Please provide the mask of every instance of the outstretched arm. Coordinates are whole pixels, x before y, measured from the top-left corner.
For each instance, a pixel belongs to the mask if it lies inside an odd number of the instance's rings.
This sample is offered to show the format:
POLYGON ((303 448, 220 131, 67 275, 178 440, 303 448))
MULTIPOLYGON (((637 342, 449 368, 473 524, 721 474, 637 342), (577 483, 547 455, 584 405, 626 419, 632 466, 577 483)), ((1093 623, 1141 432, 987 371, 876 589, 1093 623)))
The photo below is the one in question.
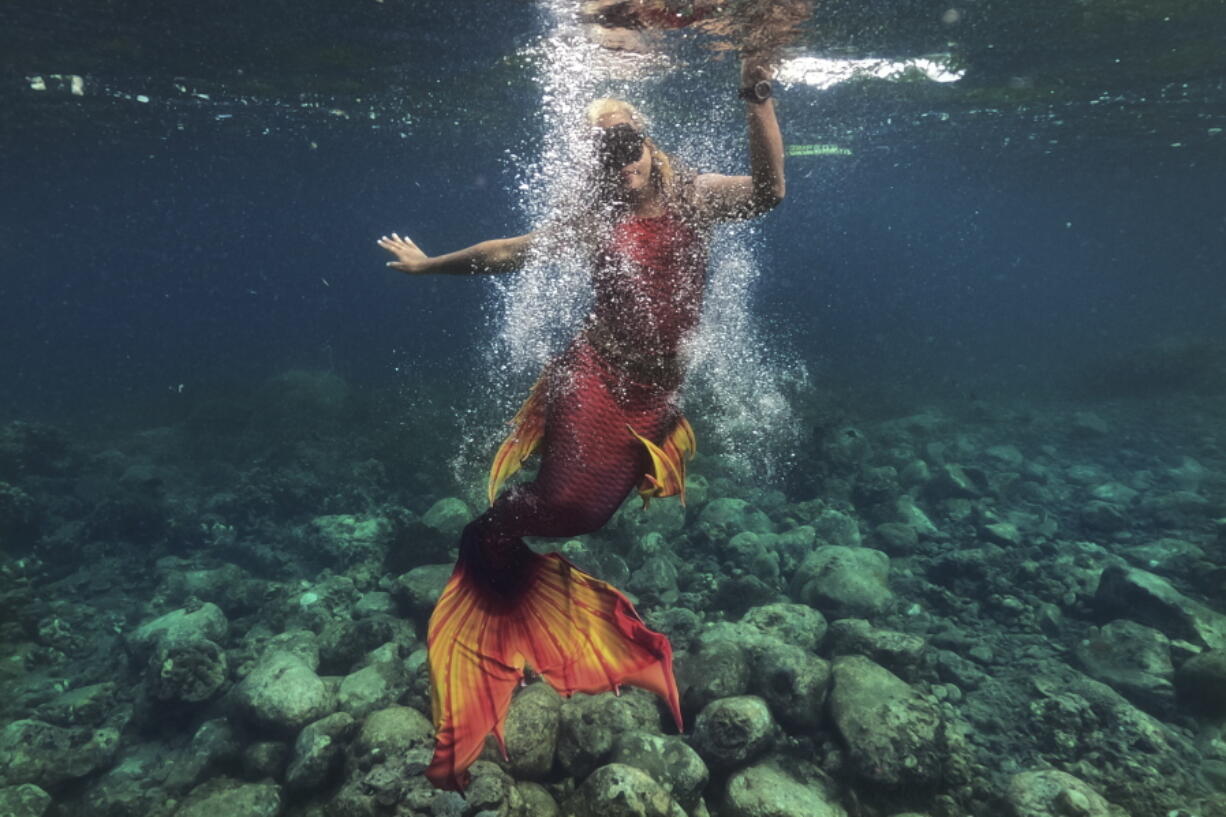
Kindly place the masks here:
POLYGON ((394 234, 383 237, 376 243, 396 256, 397 260, 388 262, 387 266, 409 274, 453 274, 458 275, 493 274, 513 271, 523 267, 536 232, 513 237, 484 241, 461 250, 433 257, 426 256, 411 239, 394 234))
MULTIPOLYGON (((701 174, 695 181, 699 209, 703 216, 713 221, 749 218, 767 212, 781 202, 785 196, 784 155, 783 140, 775 114, 773 98, 763 102, 746 102, 750 153, 751 176, 728 176, 717 174, 701 174)), ((770 79, 770 69, 759 61, 743 60, 741 75, 741 87, 748 87, 759 81, 770 79)))

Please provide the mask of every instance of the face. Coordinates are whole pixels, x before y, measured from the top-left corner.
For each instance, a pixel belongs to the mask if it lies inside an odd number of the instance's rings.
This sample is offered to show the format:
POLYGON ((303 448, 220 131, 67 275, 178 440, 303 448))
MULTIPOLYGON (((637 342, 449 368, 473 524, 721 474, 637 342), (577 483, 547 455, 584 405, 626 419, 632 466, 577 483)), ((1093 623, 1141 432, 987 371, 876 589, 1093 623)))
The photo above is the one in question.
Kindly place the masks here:
POLYGON ((625 115, 611 114, 598 119, 596 125, 604 131, 601 137, 605 148, 602 152, 607 163, 605 168, 613 182, 625 193, 637 193, 644 190, 650 182, 651 164, 651 154, 644 144, 640 146, 642 137, 625 115))

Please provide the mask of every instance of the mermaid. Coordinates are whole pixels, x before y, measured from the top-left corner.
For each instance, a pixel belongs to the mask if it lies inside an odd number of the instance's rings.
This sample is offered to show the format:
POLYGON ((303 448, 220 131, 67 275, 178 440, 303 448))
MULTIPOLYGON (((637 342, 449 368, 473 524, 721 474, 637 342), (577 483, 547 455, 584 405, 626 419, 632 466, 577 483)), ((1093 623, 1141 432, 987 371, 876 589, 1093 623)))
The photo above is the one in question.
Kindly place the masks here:
POLYGON ((626 683, 658 693, 681 729, 681 715, 668 638, 647 628, 627 598, 616 588, 578 569, 558 553, 538 554, 525 545, 524 536, 571 537, 600 530, 634 489, 646 501, 685 494, 685 462, 695 448, 693 431, 676 406, 684 375, 683 345, 699 321, 705 285, 709 234, 716 223, 762 215, 785 197, 784 150, 772 99, 771 70, 762 60, 742 60, 740 95, 747 105, 750 175, 693 174, 684 170, 648 136, 644 117, 627 101, 598 99, 585 111, 592 141, 594 192, 578 214, 528 234, 488 241, 430 258, 409 238, 393 233, 377 242, 396 257, 388 266, 411 275, 505 273, 521 268, 535 251, 561 240, 579 242, 589 259, 594 302, 588 319, 568 347, 545 369, 512 422, 512 430, 494 458, 488 489, 491 506, 462 530, 457 564, 430 618, 427 638, 437 747, 426 775, 439 788, 460 790, 491 732, 506 755, 502 731, 513 693, 528 666, 561 693, 615 691, 626 683), (502 490, 504 481, 534 452, 541 456, 535 479, 502 490))

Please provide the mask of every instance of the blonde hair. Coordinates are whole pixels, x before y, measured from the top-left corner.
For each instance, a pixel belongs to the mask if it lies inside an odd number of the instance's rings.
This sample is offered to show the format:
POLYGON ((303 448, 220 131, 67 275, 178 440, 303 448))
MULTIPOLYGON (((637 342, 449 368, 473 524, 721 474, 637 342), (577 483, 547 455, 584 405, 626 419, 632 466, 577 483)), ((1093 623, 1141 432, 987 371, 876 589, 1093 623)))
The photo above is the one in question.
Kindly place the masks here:
POLYGON ((616 117, 623 118, 646 138, 644 143, 651 155, 651 166, 650 179, 658 194, 669 204, 684 206, 688 201, 687 191, 690 174, 678 169, 678 164, 647 135, 648 121, 634 105, 623 100, 611 98, 597 98, 586 107, 586 121, 595 128, 603 117, 616 117))

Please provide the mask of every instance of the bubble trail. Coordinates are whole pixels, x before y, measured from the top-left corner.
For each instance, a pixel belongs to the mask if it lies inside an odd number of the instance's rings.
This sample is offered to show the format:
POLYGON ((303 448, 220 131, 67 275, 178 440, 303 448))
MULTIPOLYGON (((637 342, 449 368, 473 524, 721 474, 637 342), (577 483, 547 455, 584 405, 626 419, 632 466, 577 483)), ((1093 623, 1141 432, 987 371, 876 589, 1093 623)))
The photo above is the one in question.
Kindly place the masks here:
MULTIPOLYGON (((790 459, 801 434, 793 407, 795 395, 808 389, 808 375, 802 363, 777 350, 769 334, 761 331, 752 310, 753 288, 760 274, 751 247, 751 230, 738 226, 716 230, 702 325, 686 346, 692 364, 683 400, 702 409, 694 415, 700 427, 702 450, 724 454, 729 464, 760 481, 777 475, 790 459)), ((536 112, 542 136, 536 155, 519 164, 516 183, 525 220, 536 226, 562 221, 568 213, 577 212, 591 193, 587 166, 592 160, 584 111, 591 100, 608 95, 632 101, 649 119, 670 120, 671 110, 656 109, 665 75, 676 66, 667 54, 630 54, 606 50, 590 40, 577 16, 577 3, 560 0, 540 0, 548 34, 533 49, 542 104, 536 112)), ((499 410, 509 416, 541 369, 570 342, 588 312, 590 300, 590 261, 580 242, 563 240, 539 246, 522 273, 498 279, 493 317, 499 329, 487 352, 486 381, 500 397, 499 410)), ((713 134, 711 121, 693 120, 651 129, 684 164, 699 171, 727 168, 743 173, 749 164, 743 135, 732 143, 738 147, 731 151, 723 134, 713 134)), ((715 101, 724 102, 717 89, 710 89, 715 101)), ((727 104, 739 104, 727 93, 727 104)))

